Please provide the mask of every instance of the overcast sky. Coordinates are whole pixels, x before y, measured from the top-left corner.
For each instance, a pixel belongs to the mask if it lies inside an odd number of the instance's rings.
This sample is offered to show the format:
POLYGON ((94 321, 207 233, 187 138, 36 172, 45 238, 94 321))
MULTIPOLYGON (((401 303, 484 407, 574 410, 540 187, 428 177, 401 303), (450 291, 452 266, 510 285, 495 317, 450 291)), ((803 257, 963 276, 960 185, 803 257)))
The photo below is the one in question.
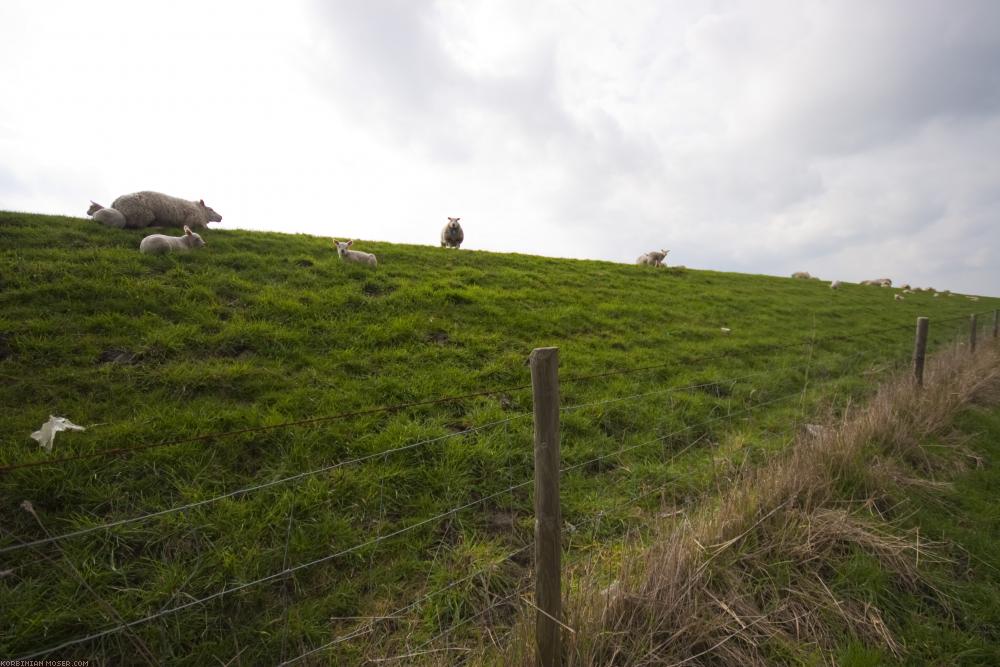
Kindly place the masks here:
POLYGON ((349 1, 249 2, 4 0, 0 5, 0 208, 83 216, 91 198, 107 206, 118 195, 147 188, 206 202, 225 216, 221 228, 262 229, 435 245, 447 216, 461 216, 468 248, 626 261, 650 249, 669 248, 668 264, 781 275, 800 270, 851 281, 882 276, 943 289, 1000 295, 1000 3, 995 0, 680 1, 349 1))

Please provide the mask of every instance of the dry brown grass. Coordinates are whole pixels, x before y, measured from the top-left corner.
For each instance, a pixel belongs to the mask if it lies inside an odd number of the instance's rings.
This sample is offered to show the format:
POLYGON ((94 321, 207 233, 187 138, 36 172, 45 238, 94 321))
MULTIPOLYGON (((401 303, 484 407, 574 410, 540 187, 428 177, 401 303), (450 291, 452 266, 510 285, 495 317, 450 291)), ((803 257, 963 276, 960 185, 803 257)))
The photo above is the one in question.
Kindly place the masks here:
MULTIPOLYGON (((936 473, 964 459, 960 442, 948 442, 947 429, 958 410, 973 402, 1000 403, 1000 354, 996 345, 985 346, 974 356, 959 346, 927 360, 924 391, 916 390, 908 374, 882 385, 866 406, 854 408, 819 434, 803 434, 786 453, 760 468, 750 470, 712 502, 683 519, 666 519, 651 549, 635 547, 618 570, 613 586, 596 570, 584 574, 572 589, 564 606, 566 623, 574 632, 563 632, 565 665, 764 665, 820 657, 829 662, 836 642, 847 635, 901 656, 903 650, 885 622, 886 612, 864 597, 834 593, 829 584, 838 564, 855 552, 874 559, 896 587, 925 594, 947 612, 947 600, 925 575, 925 564, 942 558, 940 548, 892 524, 892 501, 886 490, 898 483, 937 486, 936 473), (931 454, 920 444, 935 435, 953 455, 931 454)), ((526 614, 501 655, 486 651, 478 656, 483 663, 533 665, 530 614, 526 614)))

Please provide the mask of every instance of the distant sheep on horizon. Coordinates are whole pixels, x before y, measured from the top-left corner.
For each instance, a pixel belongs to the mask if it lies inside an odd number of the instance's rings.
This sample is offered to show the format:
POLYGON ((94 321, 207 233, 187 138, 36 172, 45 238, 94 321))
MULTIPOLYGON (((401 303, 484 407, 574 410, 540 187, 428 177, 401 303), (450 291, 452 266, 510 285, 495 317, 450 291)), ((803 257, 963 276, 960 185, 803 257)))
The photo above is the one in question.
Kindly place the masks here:
POLYGON ((464 233, 459 223, 460 218, 456 217, 448 217, 448 222, 441 232, 441 247, 445 248, 448 247, 459 248, 464 240, 464 233))
POLYGON ((222 222, 222 217, 217 212, 205 205, 204 200, 190 201, 151 191, 143 191, 119 196, 108 209, 92 201, 88 213, 96 220, 111 227, 142 228, 151 226, 200 227, 207 227, 210 222, 222 222))
POLYGON ((795 279, 811 279, 812 277, 810 273, 806 271, 798 271, 800 272, 795 272, 790 276, 795 279))
POLYGON ((648 252, 638 257, 636 261, 636 265, 648 265, 656 267, 663 266, 666 256, 670 251, 662 248, 661 250, 648 252))

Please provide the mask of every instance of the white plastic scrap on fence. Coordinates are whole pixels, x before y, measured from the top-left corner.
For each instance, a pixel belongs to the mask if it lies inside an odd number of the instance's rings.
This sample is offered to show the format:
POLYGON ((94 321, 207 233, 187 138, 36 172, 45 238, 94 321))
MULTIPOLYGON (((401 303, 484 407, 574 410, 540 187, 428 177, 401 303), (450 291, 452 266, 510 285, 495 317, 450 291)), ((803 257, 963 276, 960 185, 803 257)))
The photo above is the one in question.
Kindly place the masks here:
POLYGON ((53 445, 56 433, 69 430, 84 431, 85 427, 80 426, 63 417, 50 416, 49 420, 41 426, 40 430, 34 432, 29 436, 36 440, 43 449, 47 452, 51 452, 53 445))

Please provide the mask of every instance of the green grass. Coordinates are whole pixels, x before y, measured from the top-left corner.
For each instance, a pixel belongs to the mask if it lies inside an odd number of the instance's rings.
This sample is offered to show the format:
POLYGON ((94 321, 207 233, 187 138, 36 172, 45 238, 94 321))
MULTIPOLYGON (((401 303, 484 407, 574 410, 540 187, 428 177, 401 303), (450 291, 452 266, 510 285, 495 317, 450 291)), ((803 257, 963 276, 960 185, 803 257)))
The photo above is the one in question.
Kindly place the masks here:
MULTIPOLYGON (((865 566, 839 573, 842 584, 860 588, 882 608, 890 610, 892 629, 906 648, 905 657, 896 659, 882 651, 859 645, 845 645, 838 660, 842 665, 1000 665, 1000 552, 1000 496, 1000 408, 973 406, 961 412, 955 424, 956 434, 975 459, 971 470, 939 480, 950 484, 930 489, 893 489, 898 506, 894 514, 900 527, 919 531, 926 540, 939 544, 948 559, 944 564, 928 564, 935 587, 945 595, 947 609, 932 596, 904 592, 893 586, 877 571, 865 566)), ((935 442, 924 443, 931 457, 935 457, 935 442)))
MULTIPOLYGON (((564 406, 641 394, 646 396, 566 412, 561 423, 564 466, 591 461, 563 477, 563 515, 575 527, 570 559, 610 546, 640 516, 628 499, 666 483, 666 501, 683 506, 708 492, 726 470, 764 458, 787 442, 791 428, 817 410, 836 410, 866 394, 884 371, 908 362, 915 316, 930 315, 932 348, 967 332, 966 315, 997 308, 1000 300, 916 294, 896 303, 890 290, 767 277, 365 242, 355 247, 378 254, 378 270, 339 262, 328 238, 209 229, 204 250, 186 255, 144 256, 136 251, 143 231, 116 230, 78 219, 0 212, 0 465, 20 464, 529 383, 526 357, 533 347, 559 346, 564 406), (51 413, 67 417, 89 430, 58 435, 51 455, 27 438, 51 413), (656 370, 570 382, 566 378, 648 366, 656 370), (750 375, 745 380, 667 394, 663 389, 750 375), (731 419, 719 418, 797 392, 801 395, 731 419), (808 345, 808 341, 889 328, 881 333, 808 345), (662 438, 614 457, 617 448, 662 438)), ((125 519, 496 421, 510 422, 200 507, 0 556, 0 630, 0 656, 19 656, 114 626, 119 618, 130 621, 342 550, 531 480, 531 390, 518 389, 477 398, 52 465, 0 473, 0 547, 125 519), (31 499, 45 529, 18 505, 31 499)), ((358 626, 344 617, 380 615, 476 570, 484 572, 407 612, 407 620, 378 626, 370 641, 390 648, 393 637, 412 632, 418 642, 482 610, 492 596, 510 593, 525 581, 528 557, 504 558, 531 540, 530 484, 361 550, 134 627, 135 640, 120 632, 48 656, 138 662, 136 642, 169 664, 224 664, 240 653, 243 664, 268 664, 292 657, 358 626)), ((350 664, 365 650, 363 642, 346 642, 318 655, 317 663, 350 664)))

